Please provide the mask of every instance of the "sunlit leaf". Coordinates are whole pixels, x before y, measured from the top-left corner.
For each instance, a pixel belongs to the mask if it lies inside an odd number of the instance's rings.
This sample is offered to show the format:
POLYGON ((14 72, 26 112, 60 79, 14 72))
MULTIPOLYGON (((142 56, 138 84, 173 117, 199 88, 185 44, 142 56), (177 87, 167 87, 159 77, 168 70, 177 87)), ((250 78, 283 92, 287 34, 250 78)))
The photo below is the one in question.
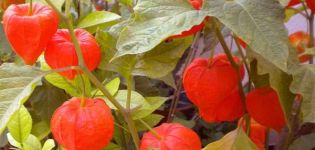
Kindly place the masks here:
POLYGON ((181 33, 181 32, 189 29, 193 26, 201 23, 206 16, 205 12, 194 10, 187 0, 158 0, 154 1, 150 0, 141 0, 134 9, 135 11, 135 18, 121 33, 117 43, 117 48, 118 50, 115 56, 117 57, 122 56, 129 54, 138 54, 146 52, 151 50, 159 44, 170 36, 181 33))
POLYGON ((242 129, 239 128, 233 131, 232 131, 219 140, 209 144, 202 150, 257 150, 257 148, 255 144, 253 143, 242 129))
POLYGON ((32 126, 32 120, 31 116, 28 111, 24 106, 20 106, 22 107, 14 113, 11 117, 10 121, 9 121, 7 126, 9 130, 10 133, 14 139, 20 143, 24 142, 27 139, 31 132, 32 126))

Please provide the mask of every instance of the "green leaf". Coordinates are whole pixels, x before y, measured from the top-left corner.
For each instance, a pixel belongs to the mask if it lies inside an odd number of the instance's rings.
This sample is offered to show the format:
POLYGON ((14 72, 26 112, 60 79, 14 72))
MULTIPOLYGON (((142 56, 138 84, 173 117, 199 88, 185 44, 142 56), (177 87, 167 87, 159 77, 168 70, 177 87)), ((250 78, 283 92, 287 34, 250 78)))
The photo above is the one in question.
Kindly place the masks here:
MULTIPOLYGON (((131 104, 130 108, 133 109, 135 109, 141 107, 145 102, 145 98, 143 96, 138 93, 134 91, 131 91, 131 104)), ((119 90, 116 95, 115 97, 118 102, 125 108, 126 108, 127 96, 128 91, 126 90, 119 90)), ((107 105, 112 109, 118 109, 112 104, 107 99, 106 101, 107 105)))
POLYGON ((98 27, 101 29, 103 29, 114 24, 116 24, 121 17, 118 15, 114 13, 105 11, 96 11, 91 13, 90 13, 81 20, 79 22, 77 26, 79 28, 85 28, 89 30, 90 32, 94 33, 98 27))
POLYGON ((156 80, 141 76, 136 76, 135 75, 133 83, 134 82, 135 91, 139 92, 142 95, 148 97, 152 96, 161 95, 159 87, 160 83, 160 81, 156 80))
POLYGON ((24 142, 27 139, 31 132, 32 126, 32 120, 31 116, 28 111, 24 106, 20 106, 22 107, 12 115, 10 121, 9 121, 7 126, 10 132, 14 139, 20 143, 24 142))
POLYGON ((164 82, 166 84, 170 86, 175 89, 177 88, 176 85, 174 77, 172 73, 171 73, 167 74, 167 75, 160 78, 158 79, 164 82))
POLYGON ((301 65, 291 70, 295 70, 295 74, 293 76, 293 81, 290 88, 291 88, 292 92, 303 95, 302 109, 301 109, 303 117, 302 118, 303 122, 310 122, 315 123, 315 103, 314 99, 315 87, 315 65, 311 64, 312 65, 301 65))
POLYGON ((22 147, 20 143, 16 141, 15 140, 9 132, 7 135, 8 140, 11 145, 20 149, 22 149, 22 147))
POLYGON ((138 54, 146 52, 151 50, 159 44, 170 36, 181 33, 183 31, 189 30, 192 26, 200 24, 206 16, 205 12, 194 10, 187 0, 141 0, 134 9, 135 11, 135 18, 121 33, 117 43, 117 48, 118 50, 115 56, 118 57, 123 56, 129 54, 138 54))
POLYGON ((50 125, 50 120, 55 110, 60 106, 67 100, 71 97, 65 93, 64 90, 58 88, 54 86, 45 80, 43 78, 43 84, 40 86, 36 87, 29 99, 30 102, 33 107, 35 113, 40 116, 41 120, 45 121, 48 126, 50 125))
MULTIPOLYGON (((164 116, 156 114, 150 114, 150 115, 143 118, 141 119, 145 122, 151 127, 153 127, 157 125, 164 117, 164 116)), ((138 120, 135 120, 135 125, 137 129, 139 132, 148 130, 146 126, 138 120)))
MULTIPOLYGON (((114 79, 109 82, 105 85, 105 87, 109 92, 110 94, 114 96, 117 92, 119 89, 120 84, 120 80, 118 77, 114 79)), ((97 96, 103 96, 103 93, 98 89, 97 88, 96 95, 97 96)))
MULTIPOLYGON (((155 110, 159 108, 166 100, 166 98, 162 97, 148 97, 144 98, 143 96, 138 93, 134 91, 131 91, 131 107, 129 108, 133 109, 132 116, 134 120, 138 119, 143 118, 149 115, 155 110)), ((126 90, 119 90, 115 98, 122 106, 126 108, 127 99, 127 95, 128 91, 126 90)), ((118 109, 113 105, 112 105, 107 99, 106 102, 110 108, 114 109, 118 109)))
POLYGON ((255 144, 253 143, 242 129, 239 128, 233 131, 232 131, 219 140, 209 144, 204 148, 202 149, 205 150, 257 150, 257 148, 255 144))
POLYGON ((0 68, 0 124, 0 134, 2 133, 11 117, 29 97, 36 86, 41 84, 41 77, 40 72, 33 70, 32 67, 28 66, 17 66, 14 64, 3 64, 0 68))
POLYGON ((36 122, 34 125, 33 123, 33 127, 31 133, 31 134, 35 136, 40 140, 44 139, 46 137, 50 134, 50 128, 49 123, 48 125, 46 121, 39 121, 40 122, 36 122))
POLYGON ((289 148, 289 150, 310 150, 314 148, 315 146, 314 140, 315 138, 315 133, 313 133, 306 135, 302 136, 294 141, 289 148))
POLYGON ((10 144, 20 149, 25 150, 41 150, 41 144, 39 140, 33 135, 30 134, 25 142, 23 142, 23 144, 20 143, 14 140, 14 139, 10 133, 8 133, 7 136, 10 144))
POLYGON ((23 150, 41 150, 42 147, 40 141, 33 135, 29 135, 28 139, 24 142, 23 143, 23 150))
POLYGON ((81 79, 80 75, 77 75, 74 80, 69 80, 57 73, 53 73, 45 76, 45 79, 50 83, 55 86, 64 90, 69 94, 72 96, 82 96, 83 86, 85 87, 86 94, 89 95, 91 94, 91 88, 92 90, 91 84, 87 76, 83 74, 81 79), (82 80, 83 78, 83 82, 82 80))
POLYGON ((43 146, 42 150, 51 150, 55 147, 55 143, 53 139, 50 139, 46 140, 46 141, 43 146))
POLYGON ((166 97, 145 97, 145 101, 142 106, 142 107, 138 109, 134 112, 133 111, 132 116, 134 120, 143 118, 151 114, 152 113, 164 104, 167 99, 166 97))
POLYGON ((192 42, 192 38, 181 39, 175 40, 171 42, 164 42, 155 47, 154 49, 149 52, 145 53, 141 55, 127 55, 116 59, 111 62, 109 66, 104 68, 113 71, 117 71, 127 78, 130 74, 134 75, 145 76, 156 79, 161 78, 169 74, 175 68, 178 61, 182 56, 185 50, 189 47, 192 42))
POLYGON ((283 22, 284 16, 284 10, 282 6, 277 1, 273 0, 235 0, 231 1, 217 0, 206 0, 203 10, 208 12, 208 15, 213 16, 219 19, 223 24, 229 28, 247 43, 253 51, 260 55, 269 62, 285 72, 287 71, 287 62, 289 54, 288 49, 288 43, 287 32, 283 22))

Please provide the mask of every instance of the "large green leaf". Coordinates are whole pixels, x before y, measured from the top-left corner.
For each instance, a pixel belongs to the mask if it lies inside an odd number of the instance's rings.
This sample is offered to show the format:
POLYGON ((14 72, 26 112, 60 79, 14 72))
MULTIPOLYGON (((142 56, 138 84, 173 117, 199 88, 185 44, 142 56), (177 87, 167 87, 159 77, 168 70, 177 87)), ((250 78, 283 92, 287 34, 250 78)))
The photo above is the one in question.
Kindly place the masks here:
POLYGON ((7 126, 9 130, 10 133, 15 140, 21 143, 25 141, 27 139, 31 132, 32 126, 32 120, 31 116, 28 111, 24 106, 20 106, 22 107, 14 113, 9 121, 7 126))
POLYGON ((14 64, 3 64, 0 68, 0 124, 0 134, 2 133, 11 117, 29 97, 36 86, 41 84, 41 77, 40 72, 33 70, 32 67, 28 66, 17 66, 14 64))
POLYGON ((90 13, 81 20, 79 22, 77 26, 79 28, 85 28, 89 30, 90 32, 94 33, 98 27, 101 29, 112 25, 116 23, 121 17, 118 15, 114 13, 105 11, 97 11, 90 13))
POLYGON ((155 47, 160 43, 172 35, 181 33, 183 31, 188 30, 193 26, 201 23, 207 14, 201 11, 194 10, 187 0, 141 0, 134 9, 135 11, 135 18, 121 33, 117 43, 117 48, 118 50, 115 56, 117 57, 129 54, 138 54, 143 53, 149 51, 155 47))
POLYGON ((219 140, 209 144, 202 150, 256 150, 257 148, 255 144, 253 143, 242 129, 239 128, 233 131, 232 131, 219 140))
POLYGON ((45 80, 42 80, 43 84, 40 86, 36 87, 29 99, 35 113, 40 116, 41 120, 45 121, 48 126, 50 125, 50 120, 52 116, 52 115, 57 108, 62 105, 62 103, 69 99, 71 97, 65 93, 65 91, 54 86, 50 83, 45 80))
POLYGON ((246 42, 256 53, 260 55, 269 62, 273 64, 281 70, 286 71, 287 69, 287 61, 289 54, 288 50, 288 46, 287 32, 283 22, 284 16, 284 10, 282 6, 277 1, 273 0, 235 0, 231 1, 219 0, 206 0, 203 10, 208 12, 208 15, 213 16, 219 19, 223 24, 229 28, 246 42))
MULTIPOLYGON (((131 104, 130 108, 133 109, 132 116, 132 117, 134 120, 138 119, 143 118, 149 115, 154 111, 160 107, 166 100, 166 98, 162 97, 144 97, 140 94, 134 91, 131 91, 131 104)), ((119 90, 116 96, 115 97, 118 102, 124 107, 126 108, 127 99, 127 95, 128 91, 126 90, 119 90)), ((110 108, 115 109, 117 109, 114 105, 107 100, 106 101, 106 102, 110 108)))
POLYGON ((181 39, 170 42, 164 42, 155 47, 154 49, 149 52, 145 53, 141 55, 129 55, 123 56, 112 61, 106 69, 113 71, 117 71, 126 77, 131 74, 134 75, 145 76, 156 79, 161 78, 169 74, 175 68, 178 61, 182 56, 185 50, 189 47, 192 42, 192 38, 184 38, 186 39, 181 39))
POLYGON ((315 65, 311 64, 312 65, 302 65, 298 66, 294 69, 296 73, 293 76, 293 81, 291 85, 291 89, 294 93, 301 94, 303 97, 302 105, 302 109, 301 109, 303 117, 302 118, 303 122, 310 122, 315 123, 315 94, 314 96, 315 90, 315 65))

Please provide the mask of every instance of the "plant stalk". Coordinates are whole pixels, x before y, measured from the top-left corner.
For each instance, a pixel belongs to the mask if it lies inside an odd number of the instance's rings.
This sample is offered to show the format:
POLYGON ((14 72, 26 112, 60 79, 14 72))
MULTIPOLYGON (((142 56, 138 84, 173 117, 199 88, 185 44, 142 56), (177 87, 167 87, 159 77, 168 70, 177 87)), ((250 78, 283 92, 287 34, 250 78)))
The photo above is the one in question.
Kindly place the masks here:
POLYGON ((167 118, 167 122, 172 122, 175 116, 174 115, 176 111, 177 106, 179 101, 180 94, 182 89, 182 82, 183 74, 186 68, 192 60, 194 56, 193 57, 194 51, 198 49, 198 40, 200 36, 200 32, 197 32, 195 36, 194 40, 189 52, 185 61, 184 64, 183 72, 181 74, 176 87, 177 87, 176 92, 175 90, 174 98, 171 104, 170 110, 167 118))
MULTIPOLYGON (((246 101, 245 93, 243 89, 242 83, 242 79, 240 75, 240 65, 235 62, 232 55, 230 50, 227 45, 225 40, 218 25, 217 26, 217 21, 214 21, 214 23, 216 35, 224 51, 224 52, 228 58, 232 66, 236 71, 237 73, 238 83, 238 87, 239 93, 242 99, 242 103, 245 110, 245 113, 247 114, 246 101)), ((246 131, 248 135, 250 131, 250 115, 245 115, 246 127, 246 131)))
POLYGON ((30 0, 29 3, 29 8, 28 15, 31 16, 33 12, 33 4, 32 0, 30 0))
POLYGON ((148 130, 149 128, 149 130, 158 140, 162 140, 162 137, 153 129, 145 122, 141 119, 138 120, 141 122, 148 130))

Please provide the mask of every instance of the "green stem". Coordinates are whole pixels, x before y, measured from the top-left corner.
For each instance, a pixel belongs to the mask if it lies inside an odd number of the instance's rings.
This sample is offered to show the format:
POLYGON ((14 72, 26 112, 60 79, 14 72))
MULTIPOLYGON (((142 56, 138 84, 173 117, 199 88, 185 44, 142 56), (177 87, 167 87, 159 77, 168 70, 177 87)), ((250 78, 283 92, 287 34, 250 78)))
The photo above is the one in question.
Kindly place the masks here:
POLYGON ((177 88, 175 92, 173 100, 171 104, 171 105, 167 119, 167 122, 172 122, 172 121, 175 116, 176 109, 178 104, 180 95, 182 88, 182 80, 184 71, 188 65, 192 60, 194 57, 194 51, 198 49, 198 40, 200 36, 200 32, 197 32, 194 39, 187 57, 184 63, 183 72, 181 72, 181 75, 178 81, 178 83, 176 87, 177 88))
POLYGON ((140 122, 154 135, 158 140, 162 140, 162 137, 153 129, 145 122, 141 119, 139 119, 140 122))
POLYGON ((65 13, 67 17, 68 17, 72 16, 70 14, 71 3, 71 0, 66 0, 65 5, 65 13))
POLYGON ((301 2, 304 8, 305 13, 307 18, 309 19, 310 15, 307 10, 307 6, 306 6, 305 2, 301 2))
POLYGON ((29 3, 29 8, 28 15, 31 16, 33 11, 32 8, 33 10, 33 4, 32 0, 29 1, 30 5, 29 3))
POLYGON ((238 85, 238 86, 240 93, 242 99, 243 105, 247 113, 246 105, 245 101, 246 101, 245 97, 245 93, 243 89, 242 83, 241 81, 242 79, 240 75, 240 65, 235 62, 232 55, 230 50, 229 49, 221 32, 219 27, 217 27, 219 26, 215 24, 218 22, 214 22, 215 26, 216 26, 215 29, 216 34, 221 45, 232 66, 237 72, 238 82, 239 80, 238 85))
POLYGON ((249 64, 248 66, 246 59, 247 61, 247 59, 244 53, 243 52, 238 39, 234 34, 233 37, 238 49, 238 51, 242 58, 245 65, 245 67, 249 76, 248 77, 248 83, 249 81, 248 87, 249 92, 251 88, 251 76, 250 76, 251 74, 249 64))
MULTIPOLYGON (((228 47, 222 34, 220 28, 217 24, 219 22, 215 21, 214 22, 216 35, 224 51, 224 52, 228 58, 232 66, 236 71, 237 73, 238 83, 238 87, 239 93, 242 99, 242 103, 245 110, 245 113, 247 114, 246 101, 245 93, 243 89, 242 83, 242 79, 240 75, 240 65, 235 62, 235 60, 234 60, 230 50, 228 47)), ((246 118, 245 116, 246 124, 246 130, 247 134, 249 134, 250 126, 250 118, 248 114, 246 118)))
POLYGON ((250 128, 251 122, 250 117, 247 113, 245 116, 246 133, 248 135, 250 135, 250 128))
POLYGON ((82 83, 82 88, 81 86, 82 90, 82 94, 80 106, 83 107, 85 106, 86 102, 86 97, 85 99, 86 95, 86 91, 85 82, 82 76, 83 75, 79 73, 79 76, 82 83))

